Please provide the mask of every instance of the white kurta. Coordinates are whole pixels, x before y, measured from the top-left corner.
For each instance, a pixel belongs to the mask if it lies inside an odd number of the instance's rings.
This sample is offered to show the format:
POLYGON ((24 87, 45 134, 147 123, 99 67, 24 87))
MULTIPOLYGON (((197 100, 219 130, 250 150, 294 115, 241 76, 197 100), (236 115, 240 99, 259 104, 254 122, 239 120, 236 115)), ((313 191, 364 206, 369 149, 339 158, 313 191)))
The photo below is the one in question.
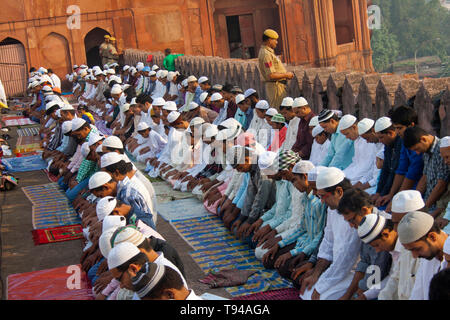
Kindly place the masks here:
POLYGON ((156 83, 155 88, 151 96, 154 101, 157 98, 161 98, 166 94, 167 88, 163 83, 158 80, 156 80, 156 83))
POLYGON ((319 166, 328 153, 328 149, 331 143, 329 139, 327 139, 323 144, 319 144, 315 139, 313 142, 309 161, 311 161, 315 166, 319 166))
POLYGON ((359 256, 361 245, 361 241, 357 234, 357 230, 351 227, 339 213, 335 210, 328 208, 326 226, 324 230, 324 236, 320 245, 318 254, 318 258, 325 259, 331 262, 330 266, 323 272, 314 286, 299 297, 305 300, 309 300, 315 289, 318 292, 321 300, 332 300, 339 299, 346 291, 352 281, 354 275, 352 270, 359 256))
POLYGON ((252 111, 254 112, 252 120, 248 128, 247 132, 251 132, 255 137, 256 141, 261 144, 264 148, 265 149, 267 149, 271 141, 271 133, 272 127, 266 122, 265 118, 259 118, 256 113, 256 110, 252 111))
POLYGON ((297 139, 297 137, 298 127, 301 119, 297 117, 292 118, 290 121, 286 132, 286 136, 285 140, 280 148, 280 150, 284 151, 287 150, 291 150, 297 139))
POLYGON ((167 143, 167 140, 162 137, 156 132, 152 130, 151 130, 148 138, 144 138, 144 139, 143 143, 137 148, 136 157, 138 162, 144 162, 145 159, 155 157, 164 148, 167 143), (145 147, 150 147, 150 151, 146 153, 141 155, 139 152, 144 148, 147 148, 145 147))
POLYGON ((381 290, 378 296, 378 300, 408 300, 411 294, 412 289, 413 289, 420 260, 413 257, 411 252, 403 247, 403 246, 398 239, 394 250, 391 254, 393 258, 393 262, 386 286, 381 290))
POLYGON ((357 183, 362 181, 366 182, 372 179, 374 169, 373 166, 376 165, 376 161, 377 145, 373 143, 369 143, 363 138, 359 136, 354 142, 354 147, 355 151, 352 160, 351 164, 346 168, 343 171, 346 177, 353 185, 357 183))
POLYGON ((57 87, 61 89, 61 81, 59 77, 55 74, 53 73, 50 77, 52 80, 54 88, 55 87, 57 87))

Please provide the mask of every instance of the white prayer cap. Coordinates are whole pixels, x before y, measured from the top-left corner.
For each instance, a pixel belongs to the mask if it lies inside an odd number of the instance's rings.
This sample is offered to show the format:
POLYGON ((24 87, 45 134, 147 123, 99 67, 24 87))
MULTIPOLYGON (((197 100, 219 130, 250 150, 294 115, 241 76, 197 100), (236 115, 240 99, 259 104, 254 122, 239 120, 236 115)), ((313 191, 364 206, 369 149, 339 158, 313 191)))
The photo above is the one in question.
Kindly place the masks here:
POLYGON ((125 104, 120 105, 120 110, 123 114, 124 113, 129 110, 130 106, 130 104, 129 103, 125 103, 125 104))
POLYGON ((146 123, 148 122, 142 121, 140 122, 139 123, 137 127, 137 131, 139 131, 137 132, 145 130, 149 128, 149 125, 146 123))
POLYGON ((98 171, 91 176, 89 180, 89 184, 88 185, 90 190, 97 188, 111 181, 112 178, 110 174, 104 171, 98 171))
POLYGON ((376 155, 377 158, 384 160, 384 147, 380 149, 376 155))
POLYGON ((168 116, 167 119, 169 123, 173 123, 175 121, 180 117, 180 113, 176 111, 171 111, 168 116))
POLYGON ((137 100, 136 102, 137 98, 138 97, 133 97, 130 102, 130 106, 137 105, 137 100))
POLYGON ((223 96, 219 93, 218 92, 214 93, 211 97, 211 102, 219 101, 219 100, 223 99, 223 96))
POLYGON ((285 97, 282 101, 281 106, 290 107, 292 107, 294 103, 294 102, 293 98, 289 97, 285 97))
POLYGON ((202 92, 199 98, 201 103, 205 103, 204 102, 208 96, 208 92, 202 92))
POLYGON ((293 108, 307 106, 308 104, 307 100, 303 97, 297 97, 299 98, 295 98, 292 106, 293 108))
POLYGON ((168 74, 168 71, 166 70, 160 70, 160 73, 159 78, 166 78, 168 74))
POLYGON ((122 92, 122 88, 119 84, 115 84, 112 88, 111 90, 111 94, 121 94, 122 92))
POLYGON ((159 97, 155 99, 152 103, 152 105, 159 106, 163 106, 167 103, 166 102, 162 97, 159 97))
POLYGON ((123 228, 118 232, 113 240, 112 246, 115 247, 120 244, 126 242, 132 243, 133 245, 138 246, 142 244, 146 238, 142 232, 131 226, 127 227, 123 228))
POLYGON ((350 128, 357 120, 358 119, 354 116, 349 114, 347 114, 340 119, 339 124, 337 129, 339 133, 342 129, 343 130, 350 128))
POLYGON ((209 139, 216 136, 218 132, 218 130, 217 125, 212 124, 212 125, 207 128, 204 133, 204 138, 209 139))
POLYGON ((112 165, 121 161, 125 159, 124 158, 123 155, 119 154, 116 152, 109 152, 102 155, 101 160, 101 168, 104 168, 108 166, 112 165))
POLYGON ((40 84, 40 81, 36 80, 37 81, 33 81, 31 84, 31 88, 34 88, 40 84))
POLYGON ((63 122, 62 126, 62 130, 63 134, 66 134, 72 130, 72 121, 71 120, 63 122))
POLYGON ((367 214, 362 220, 360 224, 357 229, 358 235, 363 242, 367 244, 374 240, 382 231, 384 229, 386 218, 379 214, 367 214))
POLYGON ((124 91, 130 87, 132 86, 129 84, 123 84, 122 87, 123 92, 124 91))
POLYGON ((198 81, 198 79, 194 76, 192 75, 188 77, 187 80, 188 83, 198 81))
POLYGON ((84 69, 79 69, 79 71, 78 72, 81 77, 84 77, 88 74, 86 70, 84 69))
POLYGON ((440 148, 445 148, 450 147, 450 136, 445 136, 447 137, 443 137, 440 141, 440 148))
POLYGON ((446 241, 444 243, 443 250, 444 254, 450 255, 450 237, 448 237, 446 241))
POLYGON ((149 77, 157 76, 157 72, 155 71, 150 71, 149 73, 149 77))
POLYGON ((392 126, 392 122, 390 118, 388 117, 381 117, 375 122, 375 126, 374 128, 376 133, 380 132, 392 126))
POLYGON ((323 126, 317 125, 316 125, 312 131, 312 135, 314 138, 318 135, 324 131, 325 130, 321 127, 323 126))
POLYGON ((392 201, 392 206, 391 211, 395 213, 404 213, 408 212, 417 211, 425 207, 425 204, 423 200, 420 192, 416 190, 406 190, 398 192, 393 198, 392 201))
POLYGON ((217 141, 231 140, 235 138, 242 133, 242 126, 237 120, 233 118, 229 118, 224 121, 219 125, 227 128, 222 130, 221 130, 217 133, 216 138, 217 141))
POLYGON ((279 113, 278 112, 275 108, 269 108, 268 110, 267 108, 266 114, 267 116, 271 116, 271 117, 279 113))
POLYGON ((303 174, 308 174, 315 166, 311 161, 303 160, 298 161, 293 168, 292 173, 303 174))
POLYGON ((81 128, 86 122, 84 119, 80 118, 74 118, 72 121, 72 131, 75 131, 81 128))
POLYGON ((46 111, 53 107, 53 106, 58 105, 59 105, 60 101, 54 100, 51 101, 46 104, 46 111))
POLYGON ((107 74, 115 75, 116 74, 114 69, 110 69, 106 70, 107 74))
POLYGON ((182 82, 182 86, 186 88, 187 86, 188 88, 188 83, 187 79, 184 79, 182 82))
POLYGON ((193 101, 189 104, 188 109, 189 111, 193 110, 199 107, 199 105, 195 102, 193 101))
POLYGON ((255 106, 256 109, 267 110, 270 108, 269 103, 265 100, 261 100, 257 102, 255 106))
POLYGON ((203 118, 199 117, 195 117, 190 121, 189 126, 192 127, 190 126, 195 126, 205 123, 205 120, 203 118))
POLYGON ((38 73, 39 72, 42 74, 46 73, 49 71, 43 67, 41 67, 38 69, 38 73))
POLYGON ((126 65, 123 67, 123 71, 126 71, 131 68, 130 67, 129 65, 126 65))
POLYGON ((361 135, 362 135, 369 131, 373 126, 375 122, 374 120, 368 118, 364 118, 358 122, 358 134, 361 135))
POLYGON ((175 102, 173 101, 168 101, 163 105, 162 109, 169 111, 176 111, 178 110, 175 102))
POLYGON ((102 141, 100 140, 105 139, 105 136, 101 133, 93 133, 91 134, 90 134, 88 142, 89 147, 90 147, 99 141, 102 141))
POLYGON ((168 72, 167 76, 167 80, 170 81, 172 81, 175 75, 175 72, 171 71, 169 72, 168 72))
POLYGON ((109 230, 111 229, 115 230, 119 227, 127 226, 126 225, 126 218, 122 216, 117 215, 107 215, 103 220, 102 227, 103 233, 105 230, 109 230))
POLYGON ((209 80, 206 76, 203 76, 199 78, 198 81, 199 84, 203 83, 209 80))
POLYGON ((418 211, 414 211, 412 212, 408 212, 400 221, 397 228, 399 239, 402 244, 408 244, 417 241, 428 233, 432 227, 434 223, 434 218, 430 214, 418 211))
POLYGON ((62 117, 61 116, 60 111, 62 110, 58 109, 55 113, 58 118, 62 117))
POLYGON ((116 136, 111 135, 113 136, 108 136, 103 142, 102 146, 108 147, 112 148, 123 149, 123 144, 121 140, 116 136))
POLYGON ((94 74, 96 77, 100 75, 103 75, 103 71, 101 70, 95 70, 94 74))
POLYGON ((143 70, 145 66, 143 65, 137 65, 136 68, 137 71, 142 71, 143 70))
POLYGON ((76 63, 74 66, 73 64, 73 69, 77 69, 79 67, 76 63))
POLYGON ((278 170, 275 168, 274 164, 278 154, 276 152, 266 151, 261 154, 258 158, 258 165, 261 171, 264 175, 272 175, 276 174, 278 170))
POLYGON ((256 90, 252 88, 248 88, 250 89, 247 89, 244 93, 245 98, 247 98, 257 92, 256 91, 256 90))
POLYGON ((317 178, 320 173, 322 170, 327 168, 328 167, 320 166, 316 166, 308 172, 308 181, 312 182, 313 181, 317 181, 317 178))
POLYGON ((245 100, 245 96, 242 94, 238 94, 237 96, 236 94, 235 100, 236 104, 239 104, 245 100))
POLYGON ((152 66, 152 71, 155 71, 159 69, 159 66, 155 64, 155 65, 152 66))
POLYGON ((113 269, 123 264, 132 258, 140 253, 140 250, 136 246, 129 242, 123 242, 112 248, 108 255, 108 260, 107 258, 108 266, 109 270, 113 269))
POLYGON ((324 169, 319 173, 317 178, 316 185, 317 189, 324 189, 330 187, 335 186, 344 180, 345 176, 344 172, 341 170, 337 168, 333 167, 329 167, 325 169, 324 169))
POLYGON ((45 93, 49 93, 53 92, 52 88, 50 86, 46 85, 40 90, 45 94, 45 93))
POLYGON ((131 66, 130 71, 131 75, 134 76, 138 71, 136 68, 132 67, 131 66))
POLYGON ((65 103, 64 103, 61 108, 62 111, 76 110, 74 108, 71 104, 65 103))
POLYGON ((83 64, 79 66, 81 67, 80 68, 84 69, 88 69, 88 66, 83 64))
POLYGON ((81 153, 83 158, 85 158, 89 155, 90 151, 89 144, 88 142, 84 142, 81 147, 81 153))
MULTIPOLYGON (((103 257, 107 258, 109 253, 110 252, 112 248, 111 247, 110 241, 116 229, 117 228, 113 228, 105 229, 103 227, 103 231, 104 230, 99 238, 98 243, 101 254, 102 252, 103 257)), ((120 216, 110 216, 113 217, 122 217, 120 216)), ((105 222, 106 218, 103 220, 103 224, 105 222)))
POLYGON ((115 197, 110 196, 106 196, 106 197, 100 199, 97 204, 96 207, 96 211, 98 220, 101 221, 107 216, 110 215, 115 208, 117 204, 117 201, 115 197))

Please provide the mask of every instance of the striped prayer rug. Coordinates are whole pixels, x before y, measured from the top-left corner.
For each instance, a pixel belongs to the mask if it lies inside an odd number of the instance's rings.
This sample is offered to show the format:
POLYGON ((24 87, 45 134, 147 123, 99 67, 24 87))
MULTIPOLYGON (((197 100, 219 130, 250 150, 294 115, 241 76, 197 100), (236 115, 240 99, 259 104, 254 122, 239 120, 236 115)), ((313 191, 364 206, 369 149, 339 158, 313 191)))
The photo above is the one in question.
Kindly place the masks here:
POLYGON ((211 270, 217 272, 222 269, 237 268, 242 270, 247 269, 257 270, 257 272, 250 277, 245 285, 224 288, 224 289, 234 297, 237 297, 270 290, 283 289, 292 287, 291 283, 280 276, 276 270, 271 270, 265 269, 261 261, 257 260, 254 254, 254 250, 249 248, 247 244, 237 238, 223 226, 223 222, 215 215, 208 215, 208 216, 182 220, 171 221, 171 223, 177 231, 194 249, 190 254, 194 260, 206 274, 211 270))

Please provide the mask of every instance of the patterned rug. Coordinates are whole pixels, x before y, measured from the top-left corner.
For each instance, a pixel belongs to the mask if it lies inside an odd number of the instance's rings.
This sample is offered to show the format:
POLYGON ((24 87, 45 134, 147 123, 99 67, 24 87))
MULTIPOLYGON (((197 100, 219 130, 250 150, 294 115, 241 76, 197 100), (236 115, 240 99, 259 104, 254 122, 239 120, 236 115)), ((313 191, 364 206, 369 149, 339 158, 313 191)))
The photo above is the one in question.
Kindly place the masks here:
POLYGON ((212 215, 184 220, 170 221, 177 231, 194 249, 190 254, 194 260, 206 274, 212 270, 217 272, 222 269, 237 268, 243 270, 251 269, 258 271, 250 277, 245 285, 225 288, 233 297, 237 297, 270 290, 283 289, 292 287, 291 283, 280 276, 276 270, 271 270, 265 269, 261 262, 257 260, 254 254, 254 250, 250 249, 247 244, 236 238, 223 226, 223 222, 216 216, 212 215))
POLYGON ((17 129, 17 131, 18 137, 29 136, 35 136, 39 134, 39 126, 35 126, 34 125, 30 126, 24 127, 17 129))
POLYGON ((95 125, 99 131, 103 133, 105 135, 112 135, 112 129, 106 127, 106 122, 103 120, 95 118, 95 125))
POLYGON ((287 289, 271 290, 263 292, 252 294, 245 296, 236 297, 231 300, 301 300, 299 297, 299 290, 294 288, 289 288, 287 289))
POLYGON ((29 152, 39 151, 43 151, 43 149, 40 144, 41 140, 41 139, 38 135, 36 136, 31 135, 27 136, 19 136, 17 139, 16 144, 16 148, 14 149, 14 153, 17 154, 21 154, 29 152))
POLYGON ((62 267, 37 271, 18 274, 12 274, 7 277, 7 300, 93 300, 92 290, 89 283, 86 273, 82 271, 80 265, 71 265, 62 267))
POLYGON ((63 191, 59 187, 57 183, 52 183, 43 185, 23 187, 22 189, 25 194, 32 203, 33 204, 32 215, 32 219, 33 229, 43 229, 55 227, 72 225, 81 223, 81 220, 73 208, 63 191))
POLYGON ((158 204, 158 214, 164 218, 164 220, 169 221, 185 219, 190 219, 196 217, 206 216, 209 214, 204 207, 203 203, 196 198, 187 198, 178 200, 170 201, 166 203, 158 204))
POLYGON ((22 172, 40 170, 46 169, 48 165, 42 158, 40 154, 36 155, 32 155, 24 157, 24 156, 12 158, 5 158, 1 159, 2 163, 6 166, 7 170, 11 172, 22 172))
POLYGON ((20 117, 14 117, 2 118, 3 123, 4 121, 5 126, 15 126, 32 125, 37 123, 33 121, 28 118, 23 117, 19 116, 20 117))
POLYGON ((40 229, 32 230, 32 234, 35 245, 47 244, 48 243, 61 242, 79 239, 83 239, 82 225, 77 224, 75 225, 63 226, 51 228, 44 229, 40 229))

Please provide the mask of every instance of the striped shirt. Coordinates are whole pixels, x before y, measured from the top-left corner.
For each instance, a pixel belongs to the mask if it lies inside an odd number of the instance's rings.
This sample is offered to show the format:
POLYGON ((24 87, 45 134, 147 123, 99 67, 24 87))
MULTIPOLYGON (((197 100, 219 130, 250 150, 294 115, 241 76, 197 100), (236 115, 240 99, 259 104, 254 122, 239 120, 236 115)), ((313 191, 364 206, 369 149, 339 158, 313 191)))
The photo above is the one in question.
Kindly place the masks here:
POLYGON ((310 255, 317 247, 322 237, 326 222, 327 211, 327 207, 311 192, 308 196, 304 197, 302 203, 304 207, 304 213, 301 220, 300 226, 295 233, 290 236, 289 238, 283 239, 279 242, 280 248, 296 241, 296 247, 290 251, 293 257, 303 252, 307 255, 310 255))
POLYGON ((130 179, 128 176, 118 183, 117 198, 127 204, 131 206, 135 209, 148 214, 153 214, 151 210, 152 205, 151 198, 148 192, 142 182, 135 175, 130 179))

